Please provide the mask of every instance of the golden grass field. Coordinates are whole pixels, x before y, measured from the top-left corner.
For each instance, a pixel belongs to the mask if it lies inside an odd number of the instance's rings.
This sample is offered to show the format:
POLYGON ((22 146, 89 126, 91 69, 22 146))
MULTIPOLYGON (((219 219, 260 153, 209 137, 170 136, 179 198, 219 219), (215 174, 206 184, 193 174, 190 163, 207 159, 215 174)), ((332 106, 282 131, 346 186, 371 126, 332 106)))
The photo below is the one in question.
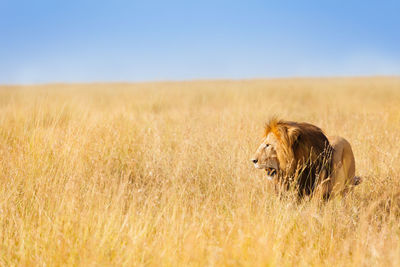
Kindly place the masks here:
POLYGON ((233 81, 204 81, 126 84, 63 84, 32 86, 0 86, 0 266, 41 266, 75 265, 80 266, 389 266, 400 266, 400 77, 373 77, 365 78, 280 79, 233 81), (337 198, 325 203, 316 198, 298 203, 293 197, 278 199, 264 173, 253 168, 250 159, 261 139, 265 122, 273 115, 290 120, 305 121, 318 125, 329 135, 342 135, 352 144, 356 159, 357 175, 363 176, 363 183, 344 198, 337 198))

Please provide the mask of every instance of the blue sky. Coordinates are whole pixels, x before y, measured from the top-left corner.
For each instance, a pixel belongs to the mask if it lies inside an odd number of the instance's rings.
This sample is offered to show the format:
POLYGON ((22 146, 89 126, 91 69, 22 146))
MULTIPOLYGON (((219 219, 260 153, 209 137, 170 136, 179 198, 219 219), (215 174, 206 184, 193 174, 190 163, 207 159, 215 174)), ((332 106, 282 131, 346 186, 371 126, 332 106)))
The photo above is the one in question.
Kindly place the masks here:
POLYGON ((400 1, 251 1, 124 1, 120 0, 108 1, 72 0, 68 1, 36 1, 0 0, 0 84, 15 84, 59 82, 146 81, 230 78, 234 79, 309 76, 400 75, 400 5, 400 1))

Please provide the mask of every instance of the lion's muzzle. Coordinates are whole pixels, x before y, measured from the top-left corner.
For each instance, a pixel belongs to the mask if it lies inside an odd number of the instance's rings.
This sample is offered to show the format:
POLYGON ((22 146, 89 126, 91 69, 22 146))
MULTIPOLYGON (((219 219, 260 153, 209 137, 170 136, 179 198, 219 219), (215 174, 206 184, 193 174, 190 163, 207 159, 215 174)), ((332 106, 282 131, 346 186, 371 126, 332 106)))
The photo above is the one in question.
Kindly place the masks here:
POLYGON ((270 168, 267 168, 265 169, 267 173, 268 176, 275 176, 277 174, 277 170, 274 168, 268 167, 270 168))

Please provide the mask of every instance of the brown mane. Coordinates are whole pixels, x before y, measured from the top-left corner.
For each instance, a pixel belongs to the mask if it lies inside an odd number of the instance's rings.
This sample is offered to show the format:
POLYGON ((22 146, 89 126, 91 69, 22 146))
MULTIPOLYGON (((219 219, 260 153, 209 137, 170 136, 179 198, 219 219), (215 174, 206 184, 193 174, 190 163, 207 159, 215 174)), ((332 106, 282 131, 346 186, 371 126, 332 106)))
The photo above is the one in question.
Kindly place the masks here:
POLYGON ((330 175, 331 169, 331 157, 333 150, 329 143, 328 139, 320 128, 308 123, 301 123, 289 121, 278 120, 274 118, 266 124, 265 131, 266 136, 270 133, 274 134, 280 142, 281 146, 277 151, 277 155, 280 166, 279 182, 286 187, 295 184, 301 196, 305 194, 308 195, 312 193, 317 185, 323 180, 330 175))

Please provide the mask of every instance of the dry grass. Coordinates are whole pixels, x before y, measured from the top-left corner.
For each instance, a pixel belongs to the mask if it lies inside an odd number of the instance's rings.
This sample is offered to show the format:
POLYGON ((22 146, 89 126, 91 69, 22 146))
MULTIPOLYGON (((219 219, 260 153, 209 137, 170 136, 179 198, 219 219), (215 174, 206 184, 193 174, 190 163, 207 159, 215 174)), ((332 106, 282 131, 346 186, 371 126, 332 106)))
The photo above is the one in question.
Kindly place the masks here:
POLYGON ((0 265, 47 266, 68 265, 91 266, 121 265, 126 266, 285 266, 296 265, 355 266, 400 266, 400 78, 365 78, 339 79, 303 79, 126 84, 55 85, 21 87, 0 87, 0 265), (343 199, 336 199, 324 204, 315 199, 298 204, 291 199, 277 199, 263 173, 254 169, 249 160, 260 140, 265 122, 273 115, 292 120, 307 121, 320 126, 329 134, 341 134, 352 143, 356 158, 357 172, 365 181, 343 199))

